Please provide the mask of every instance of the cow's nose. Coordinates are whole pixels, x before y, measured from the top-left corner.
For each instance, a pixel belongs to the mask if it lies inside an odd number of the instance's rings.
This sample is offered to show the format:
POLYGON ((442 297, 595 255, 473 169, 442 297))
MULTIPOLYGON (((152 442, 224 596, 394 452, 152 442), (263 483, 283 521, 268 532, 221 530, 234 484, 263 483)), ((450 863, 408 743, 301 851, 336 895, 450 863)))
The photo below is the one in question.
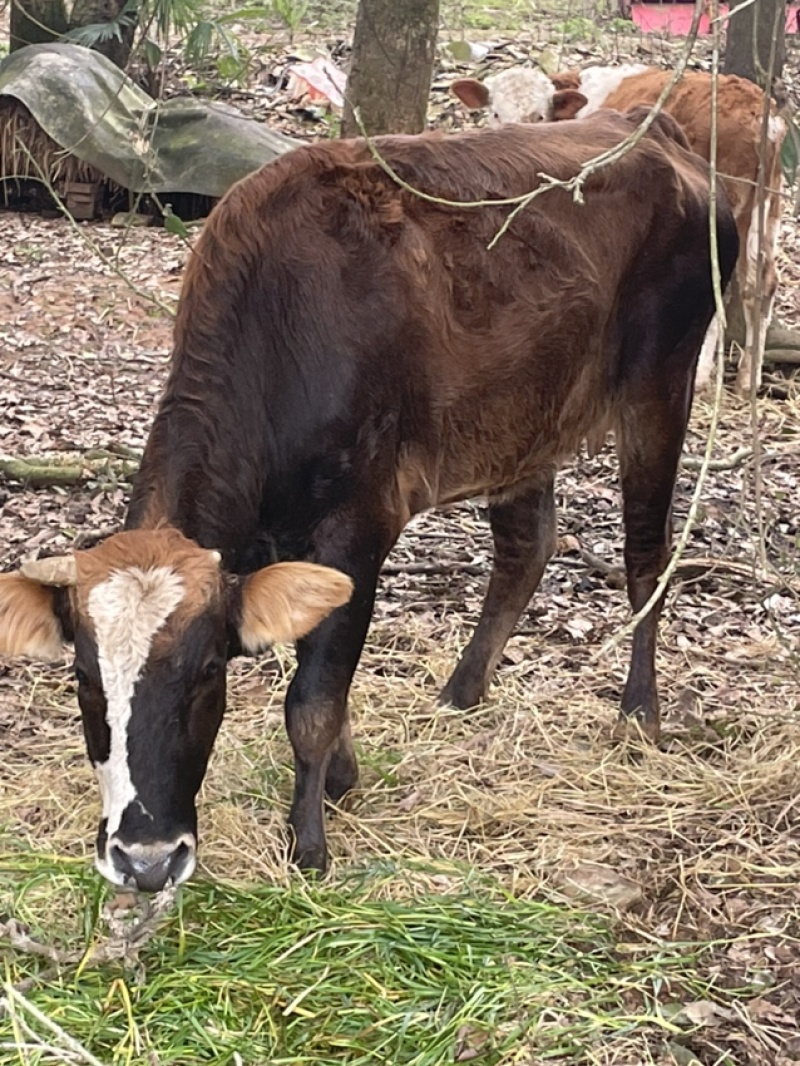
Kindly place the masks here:
POLYGON ((167 883, 179 884, 191 877, 196 861, 195 839, 186 833, 176 840, 143 844, 126 844, 118 839, 109 842, 109 857, 116 881, 133 886, 144 892, 159 892, 167 883))

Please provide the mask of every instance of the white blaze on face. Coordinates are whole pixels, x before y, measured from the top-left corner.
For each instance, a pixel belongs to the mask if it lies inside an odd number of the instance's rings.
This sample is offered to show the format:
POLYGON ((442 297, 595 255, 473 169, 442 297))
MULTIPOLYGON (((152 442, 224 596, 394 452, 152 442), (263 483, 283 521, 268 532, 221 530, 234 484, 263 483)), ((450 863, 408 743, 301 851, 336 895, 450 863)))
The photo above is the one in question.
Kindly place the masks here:
POLYGON ((110 733, 110 750, 108 760, 95 766, 102 797, 103 816, 107 821, 107 836, 109 841, 119 829, 124 810, 136 797, 127 757, 128 728, 136 683, 149 656, 154 636, 182 600, 184 593, 184 582, 169 566, 145 570, 133 568, 116 572, 92 589, 88 598, 88 611, 95 629, 99 667, 107 706, 106 715, 110 733))

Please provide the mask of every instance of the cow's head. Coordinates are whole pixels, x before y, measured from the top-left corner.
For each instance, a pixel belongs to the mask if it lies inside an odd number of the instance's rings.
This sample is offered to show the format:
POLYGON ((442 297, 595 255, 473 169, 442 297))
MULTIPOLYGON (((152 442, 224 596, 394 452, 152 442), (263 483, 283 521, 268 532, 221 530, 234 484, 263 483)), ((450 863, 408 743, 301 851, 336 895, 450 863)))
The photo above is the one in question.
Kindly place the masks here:
POLYGON ((350 600, 352 581, 340 572, 308 563, 280 563, 239 579, 221 569, 219 553, 201 548, 173 528, 118 533, 93 549, 24 565, 19 572, 0 575, 0 654, 59 659, 66 641, 74 643, 78 695, 88 753, 100 786, 102 813, 97 839, 96 867, 113 884, 153 891, 189 878, 196 862, 197 820, 195 800, 226 705, 226 660, 239 651, 256 652, 273 643, 296 640, 310 631, 336 608, 350 600))
POLYGON ((490 125, 498 125, 515 122, 524 123, 570 119, 587 103, 587 99, 573 84, 557 85, 540 69, 512 67, 481 82, 473 78, 458 79, 451 84, 452 91, 470 110, 488 110, 490 125))

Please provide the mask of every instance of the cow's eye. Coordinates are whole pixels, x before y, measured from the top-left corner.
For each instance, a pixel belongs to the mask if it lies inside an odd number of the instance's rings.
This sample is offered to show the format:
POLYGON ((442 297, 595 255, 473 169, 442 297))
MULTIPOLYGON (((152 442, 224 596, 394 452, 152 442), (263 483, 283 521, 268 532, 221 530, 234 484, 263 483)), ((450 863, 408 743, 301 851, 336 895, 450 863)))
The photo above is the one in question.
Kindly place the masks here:
POLYGON ((223 661, 219 658, 216 657, 210 660, 209 660, 203 668, 201 675, 201 679, 204 681, 209 681, 217 677, 223 667, 223 661))

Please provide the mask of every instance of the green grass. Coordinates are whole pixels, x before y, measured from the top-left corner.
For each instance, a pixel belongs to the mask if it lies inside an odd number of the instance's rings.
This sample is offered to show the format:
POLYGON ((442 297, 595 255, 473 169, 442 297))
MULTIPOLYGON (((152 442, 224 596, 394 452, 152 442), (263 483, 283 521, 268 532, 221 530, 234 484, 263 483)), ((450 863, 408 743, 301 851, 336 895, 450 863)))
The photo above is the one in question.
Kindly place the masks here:
MULTIPOLYGON (((197 882, 183 890, 179 905, 133 966, 71 967, 56 980, 37 983, 25 993, 30 1003, 103 1063, 131 1066, 241 1062, 250 1066, 348 1063, 354 1066, 434 1066, 469 1059, 487 1064, 548 1060, 587 1062, 584 1051, 600 1042, 673 1027, 659 1014, 658 993, 668 987, 694 997, 709 994, 697 984, 698 949, 675 945, 620 950, 609 924, 597 917, 547 904, 513 899, 494 883, 476 880, 459 893, 404 899, 383 898, 401 884, 404 870, 384 865, 335 885, 294 882, 289 890, 265 884, 248 888, 197 882)), ((81 949, 105 936, 99 920, 103 891, 96 876, 81 862, 20 853, 1 860, 2 908, 28 924, 31 937, 68 949, 81 949)), ((19 1031, 8 1016, 0 1020, 0 1062, 34 1064, 64 1061, 45 1050, 12 1050, 19 1031)), ((5 981, 16 983, 50 964, 10 950, 5 953, 5 981)), ((59 1042, 26 1013, 31 1029, 55 1046, 59 1042)))

